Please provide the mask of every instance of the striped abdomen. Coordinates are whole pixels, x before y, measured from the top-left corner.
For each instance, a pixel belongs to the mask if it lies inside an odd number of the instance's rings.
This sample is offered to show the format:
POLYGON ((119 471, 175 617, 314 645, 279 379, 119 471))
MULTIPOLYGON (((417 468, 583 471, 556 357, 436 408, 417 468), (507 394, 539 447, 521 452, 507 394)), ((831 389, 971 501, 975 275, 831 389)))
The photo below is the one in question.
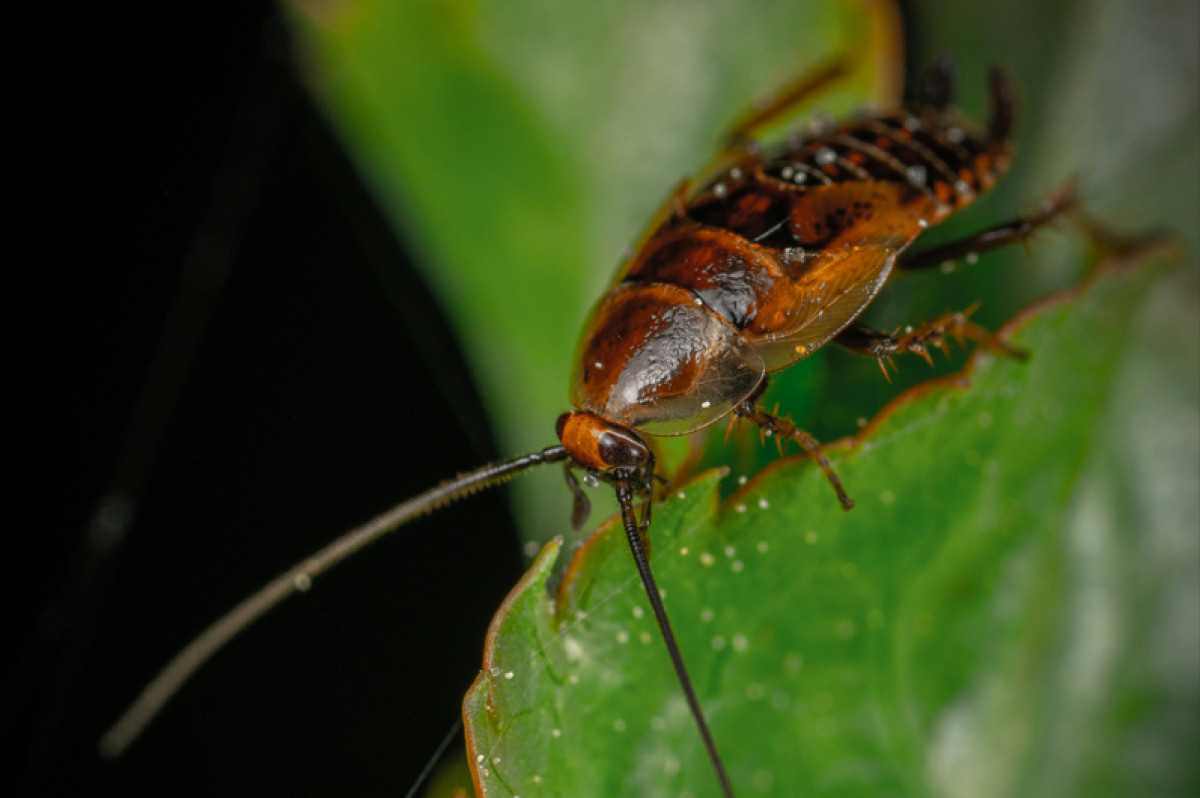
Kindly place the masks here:
MULTIPOLYGON (((896 187, 894 195, 901 205, 929 206, 924 220, 931 226, 989 189, 1007 168, 1011 150, 1006 140, 981 136, 946 113, 922 108, 853 122, 829 132, 799 138, 745 159, 715 178, 689 202, 685 217, 706 227, 723 229, 780 252, 795 247, 815 248, 830 243, 852 225, 862 221, 864 214, 859 190, 829 190, 831 186, 882 182, 896 187)), ((883 217, 897 208, 872 207, 872 216, 884 228, 889 227, 883 217)))
POLYGON ((795 138, 760 152, 750 151, 714 176, 647 240, 622 277, 625 282, 672 284, 689 289, 762 348, 770 369, 781 368, 823 344, 857 315, 886 279, 896 256, 925 230, 991 187, 1009 164, 1010 149, 1006 138, 1012 115, 1004 105, 994 114, 989 135, 978 134, 947 111, 921 107, 857 121, 831 130, 795 138), (771 346, 779 339, 793 340, 802 326, 813 324, 818 316, 822 319, 794 352, 782 353, 771 346), (852 249, 874 247, 876 255, 846 262, 844 255, 852 249))

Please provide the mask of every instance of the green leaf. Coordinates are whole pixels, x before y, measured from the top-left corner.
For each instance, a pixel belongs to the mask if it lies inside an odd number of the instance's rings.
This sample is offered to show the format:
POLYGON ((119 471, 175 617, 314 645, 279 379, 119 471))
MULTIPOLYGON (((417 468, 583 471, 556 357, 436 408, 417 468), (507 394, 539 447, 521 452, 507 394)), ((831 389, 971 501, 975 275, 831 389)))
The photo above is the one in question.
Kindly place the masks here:
MULTIPOLYGON (((1049 304, 1016 333, 1015 342, 1035 353, 1028 362, 976 354, 967 372, 908 392, 870 429, 860 447, 836 459, 840 473, 859 505, 844 515, 818 470, 794 458, 767 469, 718 508, 718 472, 708 472, 655 512, 653 565, 690 671, 734 783, 742 795, 1025 795, 1055 785, 1077 795, 1087 770, 1062 775, 1062 762, 1046 753, 1108 732, 1091 724, 1115 709, 1112 691, 1098 688, 1074 703, 1057 699, 1077 687, 1088 664, 1067 644, 1089 620, 1070 605, 1083 586, 1071 549, 1095 546, 1087 530, 1072 529, 1070 509, 1098 430, 1104 426, 1116 359, 1148 274, 1104 278, 1081 302, 1049 304)), ((492 624, 484 671, 465 700, 469 745, 485 795, 717 795, 718 790, 631 562, 621 528, 610 521, 576 556, 552 604, 546 593, 559 545, 550 544, 492 624)))

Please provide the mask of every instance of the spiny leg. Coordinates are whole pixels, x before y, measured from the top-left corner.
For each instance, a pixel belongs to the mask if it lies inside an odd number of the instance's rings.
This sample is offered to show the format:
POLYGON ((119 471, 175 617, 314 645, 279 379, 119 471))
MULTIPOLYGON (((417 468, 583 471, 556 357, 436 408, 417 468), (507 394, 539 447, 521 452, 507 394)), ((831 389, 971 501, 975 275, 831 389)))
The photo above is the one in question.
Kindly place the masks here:
POLYGON ((979 254, 1008 245, 1028 241, 1037 230, 1061 217, 1074 207, 1076 198, 1073 183, 1067 183, 1051 194, 1030 213, 1018 219, 1003 223, 962 239, 922 251, 902 254, 897 263, 897 269, 904 271, 913 271, 948 265, 952 269, 956 260, 965 258, 970 259, 979 254))
POLYGON ((969 317, 979 305, 977 303, 964 311, 946 314, 917 328, 908 327, 902 335, 890 334, 876 330, 858 321, 852 323, 833 339, 836 343, 853 352, 876 359, 886 378, 891 379, 887 369, 888 364, 895 368, 892 357, 906 352, 917 354, 933 365, 929 350, 935 347, 947 353, 947 337, 954 337, 961 345, 964 339, 970 339, 979 346, 994 352, 1021 358, 1025 357, 1026 353, 1007 344, 984 328, 969 321, 969 317))
POLYGON ((645 531, 641 529, 633 507, 634 490, 629 475, 621 475, 614 480, 617 498, 620 505, 623 524, 633 558, 688 705, 701 736, 706 752, 715 771, 725 798, 734 798, 733 789, 683 661, 678 645, 650 567, 648 552, 644 549, 645 531))
POLYGON ((765 434, 779 439, 794 439, 803 447, 806 452, 820 467, 836 494, 844 510, 849 510, 854 506, 854 502, 847 494, 831 464, 825 456, 818 441, 808 433, 794 425, 791 421, 768 412, 757 404, 757 400, 765 390, 766 380, 760 390, 737 406, 734 412, 738 417, 745 418, 755 424, 765 434))

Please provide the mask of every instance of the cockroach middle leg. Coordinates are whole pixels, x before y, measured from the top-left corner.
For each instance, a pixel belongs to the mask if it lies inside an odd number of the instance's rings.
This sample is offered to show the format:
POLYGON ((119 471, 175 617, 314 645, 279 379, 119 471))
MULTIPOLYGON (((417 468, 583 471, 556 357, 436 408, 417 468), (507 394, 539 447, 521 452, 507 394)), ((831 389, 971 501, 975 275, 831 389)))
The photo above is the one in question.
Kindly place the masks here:
POLYGON ((812 435, 797 427, 789 420, 769 412, 757 404, 759 398, 765 390, 767 382, 765 378, 758 391, 738 405, 733 412, 739 417, 745 418, 760 428, 764 434, 780 439, 794 439, 803 447, 806 452, 819 466, 835 492, 840 503, 845 511, 853 508, 854 502, 847 494, 839 478, 823 452, 820 444, 812 435))
POLYGON ((977 307, 977 303, 964 311, 946 314, 916 328, 908 328, 899 336, 878 331, 859 321, 853 322, 834 338, 835 343, 853 352, 876 359, 885 377, 890 383, 889 365, 895 368, 892 357, 899 354, 910 353, 919 355, 932 366, 933 362, 929 350, 936 347, 946 353, 948 337, 973 340, 978 346, 994 352, 1020 358, 1026 357, 1026 353, 1009 345, 984 328, 968 320, 977 307))
POLYGON ((897 261, 896 268, 902 271, 915 271, 938 267, 952 272, 957 261, 965 259, 970 262, 981 253, 1013 244, 1026 242, 1042 227, 1061 218, 1077 204, 1074 182, 1068 182, 1048 196, 1030 213, 1022 217, 992 227, 968 237, 929 249, 912 253, 906 252, 897 261))

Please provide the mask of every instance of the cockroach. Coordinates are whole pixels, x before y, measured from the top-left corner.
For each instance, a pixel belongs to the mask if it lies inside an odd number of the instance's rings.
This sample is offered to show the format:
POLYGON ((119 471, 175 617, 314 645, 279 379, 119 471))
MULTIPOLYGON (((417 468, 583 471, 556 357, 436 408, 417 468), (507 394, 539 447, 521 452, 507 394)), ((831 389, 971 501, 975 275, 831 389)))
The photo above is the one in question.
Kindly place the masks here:
POLYGON ((1035 213, 933 249, 912 253, 907 250, 921 234, 990 189, 1010 165, 1015 89, 1006 73, 994 68, 989 75, 990 112, 985 129, 976 129, 953 108, 953 66, 938 59, 920 80, 913 105, 765 144, 756 137, 846 73, 837 61, 792 84, 766 107, 747 113, 731 130, 725 148, 705 173, 674 190, 585 322, 569 384, 570 409, 556 420, 558 444, 449 479, 346 534, 269 583, 207 629, 172 660, 100 742, 109 757, 122 752, 186 680, 228 640, 288 595, 307 588, 316 576, 390 530, 537 465, 561 463, 574 501, 572 526, 581 527, 590 509, 576 472, 589 484, 608 483, 614 489, 630 550, 688 706, 725 797, 735 794, 675 638, 649 563, 649 531, 657 480, 656 461, 647 439, 688 434, 726 419, 744 419, 778 441, 795 440, 820 467, 844 510, 854 505, 814 436, 758 404, 772 373, 790 367, 831 342, 878 360, 886 376, 891 357, 907 352, 925 357, 952 336, 1019 356, 962 313, 949 314, 896 336, 874 330, 857 320, 893 274, 927 269, 963 256, 1026 240, 1040 226, 1062 214, 1072 202, 1069 191, 1045 201, 1035 213))

